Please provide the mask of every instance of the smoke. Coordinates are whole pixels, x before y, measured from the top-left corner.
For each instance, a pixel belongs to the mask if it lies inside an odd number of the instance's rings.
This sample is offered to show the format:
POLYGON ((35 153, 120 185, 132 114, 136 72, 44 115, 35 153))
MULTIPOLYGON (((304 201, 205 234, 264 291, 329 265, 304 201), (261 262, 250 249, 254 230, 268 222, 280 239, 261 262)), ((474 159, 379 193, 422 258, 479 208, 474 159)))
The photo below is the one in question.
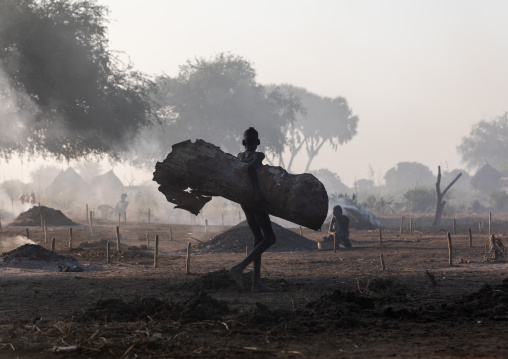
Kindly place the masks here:
POLYGON ((333 216, 332 212, 334 206, 339 205, 343 208, 343 214, 349 217, 351 223, 357 228, 373 227, 377 228, 381 227, 380 223, 375 219, 368 209, 362 206, 356 204, 351 201, 348 197, 344 197, 332 196, 329 200, 329 208, 327 218, 331 218, 333 216))
POLYGON ((26 244, 37 244, 31 240, 26 238, 27 237, 19 236, 19 235, 15 237, 5 238, 0 239, 0 253, 7 252, 26 244))

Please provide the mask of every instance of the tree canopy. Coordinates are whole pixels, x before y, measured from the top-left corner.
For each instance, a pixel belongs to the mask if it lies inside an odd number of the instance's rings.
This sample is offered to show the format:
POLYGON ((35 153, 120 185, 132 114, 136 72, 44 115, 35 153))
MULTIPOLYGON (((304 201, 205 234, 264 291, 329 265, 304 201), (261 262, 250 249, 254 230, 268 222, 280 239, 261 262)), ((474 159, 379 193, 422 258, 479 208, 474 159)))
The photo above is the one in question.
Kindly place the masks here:
POLYGON ((106 19, 107 9, 93 1, 49 0, 1 0, 0 5, 0 129, 1 156, 8 158, 13 154, 39 154, 68 159, 76 158, 90 154, 100 155, 106 153, 114 155, 127 148, 128 143, 142 127, 150 124, 153 118, 148 93, 150 82, 145 76, 122 64, 108 49, 106 19))
POLYGON ((482 120, 472 126, 469 136, 463 137, 460 144, 457 149, 461 157, 462 162, 469 168, 479 168, 487 162, 494 167, 499 167, 508 161, 508 112, 490 121, 482 120))
POLYGON ((385 182, 387 187, 393 188, 406 189, 424 185, 431 184, 435 181, 435 177, 428 167, 422 164, 415 162, 399 162, 396 166, 388 170, 384 176, 385 182))
MULTIPOLYGON (((307 161, 305 172, 308 172, 310 165, 325 143, 329 143, 336 152, 338 146, 348 142, 357 134, 358 117, 354 115, 346 99, 342 97, 338 97, 332 98, 319 96, 304 89, 288 85, 277 87, 284 93, 296 96, 300 99, 305 110, 298 113, 295 121, 287 128, 286 139, 291 156, 286 167, 290 171, 295 158, 304 147, 307 155, 307 161)), ((282 161, 282 152, 279 155, 282 161)))
POLYGON ((159 112, 159 118, 163 124, 144 131, 139 141, 135 156, 161 159, 165 157, 173 144, 189 139, 202 139, 221 147, 229 152, 235 153, 240 151, 243 132, 249 127, 254 127, 258 130, 261 142, 260 151, 271 153, 279 153, 284 147, 287 128, 294 121, 296 114, 302 111, 300 101, 294 96, 286 95, 275 89, 270 91, 256 82, 256 73, 250 62, 239 56, 221 53, 209 59, 201 58, 190 60, 180 67, 179 73, 176 77, 162 76, 155 80, 159 88, 158 99, 162 106, 159 112))

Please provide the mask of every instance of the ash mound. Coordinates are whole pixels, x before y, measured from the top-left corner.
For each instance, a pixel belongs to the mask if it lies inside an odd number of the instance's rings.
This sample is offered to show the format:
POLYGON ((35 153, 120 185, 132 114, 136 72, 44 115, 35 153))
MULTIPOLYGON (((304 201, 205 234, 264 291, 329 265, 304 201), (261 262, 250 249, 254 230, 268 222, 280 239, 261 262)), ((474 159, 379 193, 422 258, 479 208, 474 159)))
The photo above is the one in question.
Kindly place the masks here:
POLYGON ((38 245, 32 244, 26 244, 11 251, 2 253, 0 256, 0 266, 33 269, 55 269, 59 266, 79 266, 80 264, 75 258, 58 254, 50 251, 38 245))
POLYGON ((35 206, 30 209, 18 215, 18 217, 9 225, 16 226, 41 226, 41 215, 46 224, 50 226, 55 226, 78 225, 64 215, 60 210, 56 210, 48 207, 42 206, 35 206))
MULTIPOLYGON (((206 243, 201 243, 193 247, 193 251, 212 253, 224 252, 245 253, 246 245, 250 253, 253 248, 254 237, 246 221, 242 221, 241 223, 218 235, 206 243)), ((317 245, 315 241, 306 238, 277 224, 272 222, 272 227, 276 237, 276 243, 267 250, 270 252, 303 251, 317 249, 317 245)))

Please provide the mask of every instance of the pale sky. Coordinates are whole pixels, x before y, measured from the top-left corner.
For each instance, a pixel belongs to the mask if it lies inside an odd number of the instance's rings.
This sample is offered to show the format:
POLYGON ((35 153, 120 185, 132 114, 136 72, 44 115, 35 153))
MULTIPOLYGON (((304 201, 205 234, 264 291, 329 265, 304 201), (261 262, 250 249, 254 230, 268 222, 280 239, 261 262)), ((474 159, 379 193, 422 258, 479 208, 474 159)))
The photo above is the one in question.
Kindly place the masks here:
MULTIPOLYGON (((98 0, 110 9, 109 37, 111 50, 121 51, 128 55, 136 68, 151 75, 177 75, 179 65, 193 57, 209 57, 221 52, 231 52, 252 62, 262 84, 291 84, 321 95, 345 97, 359 119, 358 135, 335 153, 327 149, 313 163, 311 169, 328 168, 339 175, 347 185, 352 186, 355 179, 368 178, 369 164, 375 170, 375 181, 381 180, 386 171, 401 161, 420 161, 436 173, 438 165, 451 169, 462 167, 456 148, 461 138, 469 133, 472 124, 482 119, 490 119, 508 111, 508 1, 414 1, 343 1, 263 0, 249 1, 227 0, 176 1, 164 0, 98 0)), ((303 171, 303 161, 294 168, 295 172, 303 171)))

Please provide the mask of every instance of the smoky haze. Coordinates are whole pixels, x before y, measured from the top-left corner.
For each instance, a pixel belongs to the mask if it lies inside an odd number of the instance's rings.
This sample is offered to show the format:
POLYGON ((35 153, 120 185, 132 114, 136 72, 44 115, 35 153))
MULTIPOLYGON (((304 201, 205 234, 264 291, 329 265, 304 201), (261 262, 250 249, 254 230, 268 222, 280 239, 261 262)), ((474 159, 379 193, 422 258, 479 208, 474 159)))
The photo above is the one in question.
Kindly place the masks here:
MULTIPOLYGON (((291 7, 271 3, 272 11, 265 12, 266 2, 251 6, 248 15, 240 5, 226 1, 220 13, 204 2, 190 11, 188 5, 154 1, 148 6, 110 0, 82 9, 68 9, 55 16, 51 7, 39 8, 27 19, 3 10, 0 40, 3 44, 0 59, 0 122, 2 158, 14 157, 9 165, 2 160, 3 208, 11 213, 19 194, 33 191, 45 201, 58 195, 45 192, 57 175, 69 166, 75 169, 87 185, 79 187, 79 202, 91 197, 90 206, 114 205, 122 192, 136 186, 142 192, 135 201, 129 193, 130 206, 143 219, 149 203, 160 196, 150 182, 154 163, 163 159, 177 141, 204 138, 234 155, 242 150, 241 134, 249 125, 258 128, 267 163, 284 166, 294 173, 312 171, 332 193, 359 193, 358 201, 385 214, 407 209, 428 213, 439 164, 443 171, 443 187, 456 170, 464 174, 449 194, 457 210, 468 210, 476 200, 485 208, 495 205, 490 195, 503 187, 495 187, 482 194, 467 195, 471 178, 487 161, 503 176, 507 176, 506 149, 506 106, 503 91, 508 76, 504 68, 508 54, 503 44, 507 43, 505 21, 499 16, 507 6, 496 2, 482 6, 468 1, 460 3, 460 17, 453 2, 440 5, 433 1, 411 7, 404 2, 348 4, 324 1, 318 8, 303 0, 291 7), (107 174, 113 167, 122 183, 106 197, 92 191, 94 177, 107 174), (84 32, 76 20, 64 32, 58 24, 90 14, 89 26, 84 32), (122 61, 110 48, 121 50, 134 62, 122 61), (173 22, 163 21, 167 15, 176 11, 183 15, 173 22), (110 16, 100 10, 103 5, 110 6, 110 16), (21 179, 17 187, 7 181, 21 179), (280 31, 285 23, 291 32, 280 31), (258 19, 263 17, 265 26, 260 27, 258 19), (139 24, 134 35, 133 19, 139 24), (41 26, 51 19, 53 26, 41 26), (23 165, 16 165, 20 153, 23 165), (402 172, 407 163, 415 165, 402 172), (218 19, 228 18, 227 26, 218 19), (39 57, 30 57, 33 50, 39 57)), ((68 194, 53 202, 71 209, 74 195, 68 194)), ((167 218, 169 211, 161 201, 159 218, 167 218)), ((15 1, 2 4, 7 11, 15 1)))

